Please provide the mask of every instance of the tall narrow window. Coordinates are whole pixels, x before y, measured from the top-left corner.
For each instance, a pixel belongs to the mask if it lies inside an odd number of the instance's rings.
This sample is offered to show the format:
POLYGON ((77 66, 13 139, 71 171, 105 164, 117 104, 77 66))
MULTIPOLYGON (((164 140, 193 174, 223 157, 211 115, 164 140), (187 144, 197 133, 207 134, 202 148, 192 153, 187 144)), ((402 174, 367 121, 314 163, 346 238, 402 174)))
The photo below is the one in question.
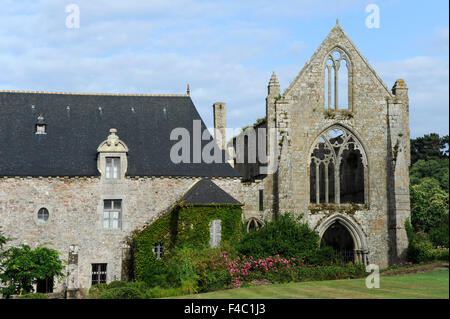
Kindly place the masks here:
POLYGON ((162 243, 156 243, 154 247, 154 252, 156 256, 157 259, 161 259, 163 257, 164 253, 164 244, 162 243))
POLYGON ((121 227, 122 204, 122 200, 104 200, 104 211, 103 224, 105 229, 120 229, 121 227))
POLYGON ((219 219, 215 219, 217 220, 213 220, 210 225, 210 246, 213 248, 217 247, 220 243, 221 239, 221 220, 219 219))
POLYGON ((120 158, 118 157, 106 157, 106 178, 109 179, 118 179, 120 175, 120 158))
POLYGON ((324 86, 325 90, 324 94, 325 108, 330 110, 349 109, 349 89, 350 85, 349 76, 349 60, 346 54, 338 48, 337 48, 328 56, 325 67, 325 72, 324 86))
POLYGON ((259 211, 263 211, 264 209, 264 199, 263 192, 264 192, 263 190, 259 190, 259 211))
POLYGON ((310 170, 310 203, 364 203, 367 190, 365 189, 366 181, 365 181, 367 165, 367 161, 362 147, 354 135, 342 127, 335 125, 323 133, 316 141, 311 155, 310 170))
POLYGON ((107 275, 107 264, 105 263, 101 263, 97 264, 92 264, 92 276, 91 281, 92 279, 92 285, 100 284, 101 283, 106 283, 107 275))

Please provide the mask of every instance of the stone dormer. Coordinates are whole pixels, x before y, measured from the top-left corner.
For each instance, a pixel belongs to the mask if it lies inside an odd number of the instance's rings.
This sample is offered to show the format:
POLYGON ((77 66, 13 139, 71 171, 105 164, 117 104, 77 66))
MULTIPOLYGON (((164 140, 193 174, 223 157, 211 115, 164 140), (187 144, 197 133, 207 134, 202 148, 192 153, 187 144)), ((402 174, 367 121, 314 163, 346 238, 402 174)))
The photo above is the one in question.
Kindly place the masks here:
POLYGON ((117 134, 117 130, 113 128, 110 129, 110 134, 106 140, 101 143, 97 149, 98 154, 97 163, 97 167, 102 179, 109 180, 119 180, 124 178, 127 170, 127 158, 128 148, 124 142, 120 140, 117 134))

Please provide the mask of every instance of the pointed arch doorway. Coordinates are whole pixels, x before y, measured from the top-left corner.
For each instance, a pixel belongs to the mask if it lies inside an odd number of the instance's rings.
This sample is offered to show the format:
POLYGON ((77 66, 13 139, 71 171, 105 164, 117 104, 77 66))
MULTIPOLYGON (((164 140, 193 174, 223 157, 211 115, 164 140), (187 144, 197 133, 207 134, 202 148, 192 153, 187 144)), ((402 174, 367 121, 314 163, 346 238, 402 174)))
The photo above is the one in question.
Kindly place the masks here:
POLYGON ((349 232, 339 221, 335 221, 332 225, 330 225, 324 233, 321 240, 321 246, 327 246, 332 247, 339 259, 345 263, 355 263, 354 248, 354 244, 352 236, 349 232))
POLYGON ((350 217, 342 213, 335 213, 328 217, 315 228, 321 239, 321 245, 324 244, 331 246, 339 254, 339 253, 343 254, 342 258, 344 261, 357 263, 368 264, 368 255, 369 253, 366 236, 361 227, 350 217))

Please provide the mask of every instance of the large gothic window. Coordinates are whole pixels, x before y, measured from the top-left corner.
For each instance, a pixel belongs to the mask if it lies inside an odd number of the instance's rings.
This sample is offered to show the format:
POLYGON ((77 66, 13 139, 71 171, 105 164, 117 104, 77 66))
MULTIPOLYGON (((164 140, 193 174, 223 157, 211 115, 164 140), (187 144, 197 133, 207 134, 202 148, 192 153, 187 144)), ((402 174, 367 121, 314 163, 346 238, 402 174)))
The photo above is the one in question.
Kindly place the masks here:
POLYGON ((350 62, 345 52, 338 48, 335 48, 327 57, 325 68, 325 90, 324 94, 325 98, 325 108, 332 110, 340 110, 350 109, 349 104, 349 89, 351 89, 349 71, 350 69, 349 64, 350 62))
POLYGON ((367 176, 367 160, 363 148, 354 135, 346 129, 338 125, 334 125, 319 136, 315 143, 311 154, 310 169, 310 203, 366 203, 365 195, 367 192, 366 180, 367 176))

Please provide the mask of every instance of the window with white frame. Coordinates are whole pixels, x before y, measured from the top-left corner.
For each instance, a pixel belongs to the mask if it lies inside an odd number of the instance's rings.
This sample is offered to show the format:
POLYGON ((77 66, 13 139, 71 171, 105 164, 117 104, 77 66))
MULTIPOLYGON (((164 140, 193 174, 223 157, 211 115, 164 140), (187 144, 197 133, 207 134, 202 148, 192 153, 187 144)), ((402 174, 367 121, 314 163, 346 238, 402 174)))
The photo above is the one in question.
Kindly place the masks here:
POLYGON ((92 264, 92 285, 94 285, 107 282, 107 264, 105 263, 99 263, 97 264, 92 264))
POLYGON ((120 177, 120 158, 118 157, 106 157, 106 170, 105 174, 107 179, 119 179, 120 177))
POLYGON ((164 253, 164 244, 162 243, 156 243, 154 247, 154 252, 156 256, 157 259, 161 259, 163 257, 164 253))
POLYGON ((104 206, 103 225, 104 229, 120 229, 121 227, 122 204, 122 200, 104 200, 104 206))
POLYGON ((221 220, 219 219, 215 219, 217 220, 213 220, 210 224, 210 246, 213 248, 217 247, 220 243, 221 239, 221 220))

